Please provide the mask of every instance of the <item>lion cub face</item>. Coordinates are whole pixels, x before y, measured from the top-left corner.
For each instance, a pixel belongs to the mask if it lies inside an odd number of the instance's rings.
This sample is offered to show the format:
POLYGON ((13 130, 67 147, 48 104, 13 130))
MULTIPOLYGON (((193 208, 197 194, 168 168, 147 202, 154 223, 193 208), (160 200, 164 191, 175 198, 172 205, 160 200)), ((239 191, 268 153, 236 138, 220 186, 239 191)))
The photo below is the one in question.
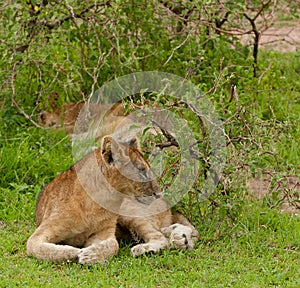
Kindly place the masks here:
POLYGON ((102 147, 102 157, 105 164, 102 170, 104 175, 111 186, 119 192, 127 195, 144 197, 142 196, 152 196, 161 192, 158 184, 151 169, 149 164, 142 155, 139 149, 137 138, 132 139, 129 143, 119 143, 109 136, 103 138, 102 147))

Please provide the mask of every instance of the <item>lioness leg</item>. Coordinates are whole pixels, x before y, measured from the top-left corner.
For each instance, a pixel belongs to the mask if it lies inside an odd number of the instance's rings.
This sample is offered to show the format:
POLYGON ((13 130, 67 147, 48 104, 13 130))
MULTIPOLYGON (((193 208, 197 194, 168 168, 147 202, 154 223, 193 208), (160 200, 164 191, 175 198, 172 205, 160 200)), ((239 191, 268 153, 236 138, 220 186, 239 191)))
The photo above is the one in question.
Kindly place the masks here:
POLYGON ((59 226, 58 223, 52 223, 47 224, 45 223, 38 227, 28 240, 27 243, 27 251, 28 255, 33 256, 41 260, 47 260, 55 262, 72 261, 76 262, 78 259, 78 255, 81 249, 66 245, 58 245, 61 241, 72 236, 70 232, 65 230, 63 226, 59 226))
POLYGON ((133 233, 137 236, 138 239, 142 239, 146 242, 145 243, 139 244, 131 248, 131 254, 134 256, 138 256, 142 254, 149 253, 158 253, 160 250, 168 248, 168 242, 163 234, 159 231, 154 228, 152 224, 147 221, 146 219, 141 218, 139 219, 135 219, 134 224, 134 229, 133 233))
POLYGON ((102 228, 102 230, 96 233, 93 233, 91 237, 87 241, 85 244, 85 248, 81 249, 81 250, 78 256, 79 258, 79 263, 84 264, 93 264, 99 262, 102 264, 104 264, 106 260, 117 254, 119 247, 118 241, 116 240, 115 233, 115 225, 111 225, 111 227, 102 228))
POLYGON ((130 233, 133 239, 137 241, 142 240, 146 243, 139 244, 131 248, 131 252, 133 256, 136 256, 147 253, 156 253, 163 249, 168 248, 168 242, 164 235, 159 230, 162 219, 166 219, 166 225, 171 225, 171 213, 167 211, 168 212, 160 212, 168 209, 168 204, 163 198, 159 198, 151 203, 147 208, 134 201, 130 200, 124 200, 120 210, 124 212, 124 214, 129 215, 139 215, 148 214, 144 212, 151 212, 152 216, 144 217, 140 217, 120 216, 118 220, 119 226, 126 228, 130 233))

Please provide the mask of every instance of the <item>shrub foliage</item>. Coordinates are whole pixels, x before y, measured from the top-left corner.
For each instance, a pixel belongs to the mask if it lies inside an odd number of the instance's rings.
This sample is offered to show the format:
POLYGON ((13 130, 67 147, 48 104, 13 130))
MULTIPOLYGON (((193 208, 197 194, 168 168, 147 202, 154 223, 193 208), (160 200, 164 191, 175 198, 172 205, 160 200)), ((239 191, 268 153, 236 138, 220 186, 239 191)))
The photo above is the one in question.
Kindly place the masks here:
MULTIPOLYGON (((3 189, 15 189, 23 193, 35 191, 30 185, 42 185, 71 163, 71 157, 64 161, 65 165, 51 165, 46 172, 40 162, 63 158, 62 153, 70 153, 70 144, 63 135, 43 130, 36 119, 41 109, 52 110, 53 100, 56 105, 83 100, 107 81, 137 71, 161 71, 173 73, 190 80, 201 89, 214 105, 224 123, 228 153, 227 163, 217 192, 205 203, 197 203, 197 194, 201 187, 201 179, 192 187, 187 200, 181 206, 190 216, 194 210, 202 215, 217 209, 230 218, 234 217, 244 193, 246 179, 267 172, 272 175, 274 185, 299 169, 300 155, 297 140, 299 136, 300 87, 297 77, 300 65, 296 54, 282 54, 259 50, 259 35, 271 25, 284 6, 289 17, 298 17, 293 3, 269 0, 239 1, 173 1, 162 0, 138 1, 52 0, 26 1, 9 1, 0 8, 1 35, 0 50, 1 107, 1 156, 4 162, 0 168, 8 171, 1 181, 3 189), (241 45, 241 36, 250 34, 253 42, 248 45, 241 45), (22 143, 22 148, 15 152, 18 146, 14 140, 22 143), (25 163, 33 167, 24 173, 25 163)), ((197 125, 193 128, 202 140, 201 166, 204 174, 211 153, 207 148, 203 132, 197 125)), ((188 112, 183 116, 193 126, 196 117, 188 112)), ((0 203, 7 203, 0 198, 0 203)))

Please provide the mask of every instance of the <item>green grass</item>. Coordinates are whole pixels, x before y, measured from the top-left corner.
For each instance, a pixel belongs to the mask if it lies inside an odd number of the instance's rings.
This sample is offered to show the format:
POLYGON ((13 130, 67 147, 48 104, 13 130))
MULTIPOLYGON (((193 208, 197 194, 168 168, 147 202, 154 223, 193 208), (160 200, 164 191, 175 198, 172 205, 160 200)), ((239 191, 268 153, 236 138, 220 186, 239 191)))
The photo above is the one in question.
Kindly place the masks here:
MULTIPOLYGON (((42 262, 26 256, 25 245, 27 239, 34 229, 34 222, 4 222, 0 228, 2 247, 3 252, 0 257, 0 287, 7 287, 299 287, 300 283, 300 242, 300 226, 299 217, 286 214, 280 214, 258 204, 245 207, 245 212, 228 232, 217 240, 207 240, 207 235, 202 235, 196 249, 192 251, 183 252, 177 251, 164 251, 158 255, 152 255, 134 258, 130 255, 129 246, 122 246, 118 255, 108 261, 105 267, 98 265, 88 267, 75 264, 57 264, 42 262)), ((210 232, 215 234, 214 228, 210 227, 210 232)))
POLYGON ((23 127, 5 134, 1 141, 1 163, 2 171, 0 193, 0 235, 2 251, 0 258, 0 287, 299 287, 300 261, 300 217, 282 213, 268 207, 266 203, 241 200, 239 193, 231 195, 232 202, 224 201, 225 205, 231 205, 229 209, 222 207, 215 209, 213 213, 206 212, 202 218, 196 213, 193 218, 201 236, 195 251, 164 251, 160 254, 134 258, 130 254, 130 247, 122 245, 119 254, 108 261, 105 267, 98 265, 88 267, 70 263, 60 264, 39 261, 26 255, 26 241, 35 228, 34 218, 35 200, 40 189, 60 172, 68 168, 72 163, 71 142, 63 133, 23 127), (229 219, 226 211, 230 212, 234 217, 229 219))
MULTIPOLYGON (((0 115, 0 234, 1 243, 0 268, 0 287, 212 287, 300 287, 300 217, 279 212, 279 207, 269 208, 278 200, 274 194, 266 201, 257 201, 246 199, 245 179, 241 179, 240 174, 234 172, 242 170, 248 176, 256 176, 265 171, 273 173, 275 179, 289 175, 299 176, 300 166, 300 94, 299 73, 300 69, 299 54, 259 51, 259 79, 253 77, 252 69, 244 69, 245 58, 240 58, 230 50, 230 55, 225 54, 228 64, 240 69, 233 69, 229 84, 236 84, 239 100, 230 100, 227 82, 209 97, 216 106, 220 116, 226 123, 225 129, 229 136, 240 140, 233 143, 228 149, 228 160, 226 164, 223 185, 224 191, 229 191, 229 196, 216 193, 210 201, 192 207, 194 223, 200 232, 200 239, 195 250, 183 252, 177 251, 164 251, 160 254, 134 258, 130 254, 130 246, 122 246, 118 255, 109 260, 105 267, 98 265, 88 267, 70 263, 60 264, 39 261, 26 255, 26 241, 35 228, 34 215, 36 198, 40 190, 57 175, 68 168, 73 162, 71 141, 61 132, 33 128, 20 113, 7 102, 1 102, 0 115)), ((218 75, 220 56, 216 48, 208 51, 216 54, 217 69, 213 73, 205 72, 206 76, 218 75)), ((199 84, 204 79, 200 69, 192 80, 199 84)), ((33 101, 28 92, 28 102, 33 101)), ((182 205, 182 209, 189 212, 186 206, 182 205)), ((27 82, 22 77, 21 82, 27 82)))
MULTIPOLYGON (((51 131, 44 131, 40 129, 28 128, 24 127, 23 129, 10 127, 10 132, 5 134, 5 137, 0 139, 0 160, 1 158, 0 170, 2 174, 0 178, 0 221, 4 219, 18 221, 33 219, 34 215, 35 200, 40 190, 56 176, 61 172, 70 167, 73 161, 72 157, 70 140, 62 133, 51 131)), ((4 128, 0 134, 4 135, 4 128)))
MULTIPOLYGON (((70 263, 60 264, 39 261, 26 255, 26 241, 35 228, 34 215, 36 197, 43 186, 51 181, 57 174, 66 169, 73 163, 71 142, 63 132, 45 131, 27 126, 17 119, 6 116, 2 118, 0 145, 0 235, 2 251, 0 258, 0 287, 234 287, 300 287, 300 220, 299 216, 282 213, 269 207, 270 201, 257 202, 243 199, 246 190, 243 186, 235 188, 236 184, 229 186, 230 193, 227 197, 214 196, 217 205, 213 211, 205 204, 198 210, 194 207, 193 219, 200 233, 200 239, 195 250, 183 252, 177 251, 164 251, 160 254, 134 258, 130 254, 130 246, 122 246, 118 255, 109 260, 105 267, 98 265, 88 267, 70 263)), ((298 82, 295 75, 286 66, 294 67, 296 57, 284 54, 274 68, 276 73, 267 72, 260 83, 260 93, 249 90, 257 79, 247 81, 239 86, 241 101, 240 105, 245 105, 245 116, 252 134, 247 136, 260 143, 266 151, 270 151, 278 158, 276 163, 274 156, 264 153, 251 142, 237 143, 235 147, 237 153, 234 159, 249 165, 254 173, 265 169, 282 175, 291 174, 299 175, 300 152, 299 141, 299 127, 300 103, 298 82), (247 101, 252 103, 248 106, 247 101)), ((226 128, 232 126, 235 134, 248 132, 238 117, 231 120, 226 128)), ((228 162, 228 172, 235 170, 235 163, 228 162)), ((269 61, 273 61, 278 55, 271 52, 269 61)), ((261 54, 268 61, 267 55, 261 54)), ((230 174, 226 178, 231 181, 230 174)))

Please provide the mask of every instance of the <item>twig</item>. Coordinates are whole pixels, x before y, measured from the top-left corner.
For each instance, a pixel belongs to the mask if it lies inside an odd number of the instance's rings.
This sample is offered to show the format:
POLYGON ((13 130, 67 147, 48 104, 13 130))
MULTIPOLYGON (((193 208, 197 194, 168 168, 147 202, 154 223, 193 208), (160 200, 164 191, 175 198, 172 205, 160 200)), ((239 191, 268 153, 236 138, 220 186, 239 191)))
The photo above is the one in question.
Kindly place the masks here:
POLYGON ((184 45, 187 41, 190 35, 191 34, 188 34, 185 40, 173 49, 170 56, 169 56, 167 60, 163 65, 164 66, 166 66, 168 63, 172 58, 176 50, 177 50, 184 45))
POLYGON ((70 10, 70 14, 64 17, 53 22, 47 22, 46 20, 40 21, 36 21, 34 24, 34 26, 44 26, 50 29, 50 30, 57 27, 62 25, 65 22, 73 18, 81 18, 92 9, 104 6, 110 5, 110 0, 106 1, 107 2, 93 4, 88 7, 84 9, 79 13, 75 13, 74 11, 69 9, 70 10))
POLYGON ((154 120, 152 120, 153 124, 154 124, 160 129, 162 133, 166 138, 168 140, 168 144, 164 145, 163 143, 159 144, 158 144, 155 146, 162 147, 160 146, 164 147, 168 147, 172 146, 179 147, 179 145, 175 138, 165 129, 161 127, 161 125, 154 120))
POLYGON ((258 80, 258 83, 259 85, 263 77, 267 72, 268 71, 269 71, 272 66, 273 62, 270 62, 270 63, 266 69, 262 72, 258 80))
POLYGON ((46 128, 40 125, 32 119, 32 117, 27 114, 19 105, 15 99, 15 90, 14 83, 16 75, 16 69, 17 65, 24 63, 21 61, 17 62, 15 62, 13 66, 11 75, 11 79, 12 97, 11 95, 12 106, 17 108, 21 114, 23 114, 24 117, 37 127, 42 129, 46 129, 46 128))

